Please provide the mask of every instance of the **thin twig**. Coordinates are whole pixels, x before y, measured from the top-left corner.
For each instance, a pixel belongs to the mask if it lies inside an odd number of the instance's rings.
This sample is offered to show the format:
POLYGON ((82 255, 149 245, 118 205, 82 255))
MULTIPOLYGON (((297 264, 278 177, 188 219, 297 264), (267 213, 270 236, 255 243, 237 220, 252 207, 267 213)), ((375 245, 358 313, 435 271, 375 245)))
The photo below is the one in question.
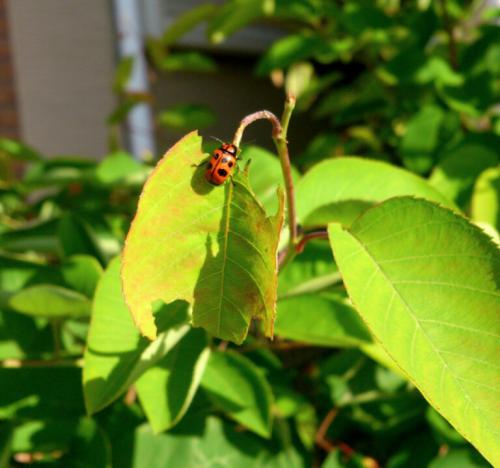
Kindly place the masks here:
POLYGON ((307 348, 311 348, 313 346, 310 344, 298 342, 284 342, 276 341, 274 342, 266 341, 264 342, 254 343, 249 345, 243 346, 238 349, 239 352, 249 352, 260 349, 268 349, 280 351, 285 351, 299 349, 307 348))
POLYGON ((287 199, 287 214, 289 229, 289 239, 288 244, 289 246, 287 254, 284 258, 280 267, 284 266, 288 262, 295 256, 295 247, 297 243, 297 222, 295 204, 295 194, 288 148, 287 133, 291 115, 295 107, 296 99, 294 95, 288 95, 286 100, 281 122, 281 133, 277 136, 272 136, 279 156, 283 174, 284 176, 287 199))
POLYGON ((327 414, 321 423, 316 434, 315 439, 316 444, 324 450, 328 452, 332 451, 336 447, 326 438, 326 434, 329 428, 336 416, 339 410, 332 408, 327 414))
POLYGON ((451 67, 456 70, 458 66, 457 46, 454 34, 453 25, 450 17, 448 11, 446 4, 446 0, 440 0, 441 7, 443 18, 444 28, 448 36, 448 42, 449 56, 451 67))
POLYGON ((240 124, 235 133, 233 139, 233 144, 239 148, 243 134, 247 126, 256 121, 264 119, 270 121, 273 126, 272 136, 275 138, 281 134, 282 129, 281 124, 279 120, 276 115, 271 112, 266 110, 261 110, 248 115, 241 120, 240 124))
POLYGON ((316 239, 328 239, 328 233, 325 229, 320 231, 316 231, 305 234, 300 240, 297 244, 295 248, 295 252, 298 254, 303 252, 304 249, 306 244, 311 240, 316 239))

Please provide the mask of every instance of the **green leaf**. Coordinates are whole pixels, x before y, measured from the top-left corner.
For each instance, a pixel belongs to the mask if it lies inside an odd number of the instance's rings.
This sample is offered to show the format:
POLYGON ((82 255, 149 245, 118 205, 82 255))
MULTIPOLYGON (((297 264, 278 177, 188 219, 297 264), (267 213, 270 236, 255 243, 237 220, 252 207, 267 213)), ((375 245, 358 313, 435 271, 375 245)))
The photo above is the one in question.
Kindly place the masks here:
POLYGON ((84 220, 79 218, 76 213, 67 213, 60 220, 58 228, 58 234, 60 245, 65 256, 70 256, 80 254, 84 254, 92 256, 102 260, 102 255, 98 248, 94 239, 84 220))
POLYGON ((247 25, 253 21, 267 14, 271 13, 274 8, 274 0, 233 0, 224 4, 218 9, 216 14, 209 24, 207 30, 208 37, 213 44, 218 44, 222 42, 233 33, 247 25))
POLYGON ((316 165, 303 176, 296 188, 297 210, 298 219, 305 221, 314 211, 324 207, 342 202, 365 202, 374 203, 382 201, 388 198, 403 195, 413 195, 426 198, 452 208, 454 205, 439 192, 418 176, 401 169, 382 162, 351 157, 344 157, 325 161, 316 165))
MULTIPOLYGON (((258 199, 264 207, 267 213, 275 212, 278 209, 279 201, 276 197, 276 191, 283 179, 280 161, 278 157, 263 148, 256 146, 249 146, 243 148, 240 156, 246 161, 250 161, 249 181, 252 189, 258 199)), ((292 177, 295 184, 299 181, 300 175, 298 171, 292 165, 292 177)))
POLYGON ((429 464, 429 468, 489 468, 490 466, 479 454, 469 448, 465 448, 461 449, 453 449, 444 455, 436 458, 429 464))
POLYGON ((499 276, 500 259, 498 250, 483 233, 460 216, 426 201, 407 198, 396 198, 369 210, 346 231, 337 224, 332 224, 329 229, 333 251, 348 292, 359 313, 386 350, 432 404, 463 435, 475 445, 493 464, 500 461, 498 449, 499 420, 496 416, 498 381, 497 357, 500 351, 499 298, 495 281, 499 276))
POLYGON ((206 72, 204 73, 214 72, 218 69, 216 63, 210 56, 194 51, 182 52, 170 53, 163 58, 161 60, 157 65, 164 71, 175 72, 181 71, 186 72, 206 72))
POLYGON ((193 329, 186 334, 156 365, 145 372, 136 382, 137 393, 149 421, 155 432, 160 432, 170 428, 179 422, 189 407, 201 380, 210 352, 205 331, 198 329, 193 329))
POLYGON ((158 115, 158 121, 160 125, 177 130, 189 130, 210 127, 216 122, 216 117, 214 112, 207 106, 192 104, 179 104, 161 112, 158 115))
POLYGON ((318 54, 330 52, 330 48, 321 35, 314 35, 296 34, 294 35, 289 35, 275 42, 262 58, 257 67, 257 73, 261 75, 266 75, 275 69, 284 69, 297 62, 311 58, 318 54))
POLYGON ((203 432, 199 433, 176 434, 168 432, 160 435, 154 435, 147 425, 140 426, 136 431, 135 444, 132 468, 163 468, 168 466, 191 467, 234 467, 255 468, 262 467, 277 468, 285 466, 292 468, 303 465, 292 464, 282 461, 275 460, 281 452, 277 453, 252 434, 236 431, 233 426, 214 417, 208 417, 203 432))
POLYGON ((213 4, 202 4, 190 9, 185 13, 179 16, 175 19, 174 23, 170 25, 161 38, 161 43, 167 47, 175 43, 182 36, 200 23, 212 16, 216 8, 213 4))
POLYGON ((269 384, 256 366, 248 359, 235 352, 228 351, 224 352, 212 352, 202 379, 202 386, 226 414, 257 434, 266 437, 270 437, 272 420, 271 413, 271 406, 273 402, 273 398, 269 384))
POLYGON ((60 460, 61 467, 68 468, 84 468, 88 467, 97 468, 109 468, 110 450, 108 441, 104 433, 93 419, 89 418, 81 418, 70 442, 68 453, 60 460))
POLYGON ((347 304, 346 300, 337 293, 325 291, 312 294, 303 294, 279 300, 278 305, 278 311, 275 329, 278 336, 321 346, 346 347, 354 346, 371 341, 370 334, 351 306, 347 304))
POLYGON ((23 161, 37 161, 42 159, 41 154, 29 146, 18 141, 6 138, 0 138, 0 157, 4 155, 8 157, 23 161))
POLYGON ((434 153, 439 142, 439 131, 444 118, 444 112, 439 106, 431 105, 423 108, 410 119, 400 145, 400 152, 406 167, 413 171, 421 174, 425 173, 432 167, 434 160, 434 153))
POLYGON ((121 292, 120 275, 120 261, 117 257, 110 264, 98 284, 94 299, 91 324, 84 359, 83 382, 86 408, 89 413, 95 413, 109 404, 119 396, 146 371, 153 366, 181 340, 189 330, 186 304, 179 301, 161 308, 156 314, 161 333, 156 341, 152 342, 141 337, 128 311, 121 292))
POLYGON ((133 159, 132 155, 125 152, 116 152, 101 160, 96 169, 96 178, 104 184, 115 184, 133 181, 144 182, 149 169, 137 161, 133 159))
POLYGON ((52 330, 47 326, 32 318, 12 311, 4 310, 0 310, 0 359, 18 359, 36 356, 53 351, 53 341, 52 330))
POLYGON ((465 206, 469 200, 474 182, 482 171, 497 164, 499 160, 498 147, 493 144, 499 145, 500 139, 490 143, 485 137, 484 140, 472 136, 455 145, 447 151, 442 157, 440 164, 434 168, 429 181, 431 185, 435 187, 451 200, 453 200, 460 206, 465 206))
POLYGON ((92 298, 98 281, 102 274, 103 270, 99 262, 94 257, 86 255, 75 255, 66 259, 61 268, 63 277, 66 284, 75 290, 88 297, 92 298))
POLYGON ((0 233, 0 247, 6 251, 15 252, 21 252, 32 251, 58 253, 59 246, 56 234, 58 221, 54 220, 50 220, 45 222, 33 223, 21 228, 0 233))
POLYGON ((9 303, 10 307, 14 310, 31 316, 51 318, 59 318, 70 317, 75 318, 88 316, 90 313, 90 308, 91 304, 88 298, 82 294, 75 291, 58 286, 49 284, 41 284, 29 287, 15 294, 10 298, 9 303))
POLYGON ((489 224, 494 227, 498 231, 500 231, 500 169, 497 167, 484 170, 476 181, 472 198, 471 211, 471 216, 474 221, 484 222, 489 224))
POLYGON ((212 335, 239 343, 244 340, 251 318, 262 318, 267 336, 272 336, 275 308, 277 279, 276 264, 276 253, 283 216, 283 195, 280 191, 280 205, 277 215, 268 219, 248 186, 246 173, 238 173, 221 187, 213 187, 205 179, 205 167, 193 167, 203 161, 204 155, 201 151, 201 140, 196 133, 191 133, 178 142, 164 157, 146 183, 141 196, 136 216, 127 237, 123 257, 122 281, 125 298, 137 325, 145 336, 154 339, 156 332, 150 304, 159 298, 166 303, 181 299, 193 304, 193 325, 203 327, 212 335))

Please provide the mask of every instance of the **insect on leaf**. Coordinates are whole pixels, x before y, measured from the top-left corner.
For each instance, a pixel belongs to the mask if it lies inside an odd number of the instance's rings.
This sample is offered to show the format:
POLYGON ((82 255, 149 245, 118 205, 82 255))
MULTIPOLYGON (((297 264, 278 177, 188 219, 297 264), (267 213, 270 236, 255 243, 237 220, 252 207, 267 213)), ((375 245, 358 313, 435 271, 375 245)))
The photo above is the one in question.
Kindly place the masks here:
POLYGON ((250 189, 246 172, 236 170, 233 176, 222 187, 213 187, 205 180, 205 166, 195 167, 207 158, 201 149, 201 139, 194 131, 183 138, 167 152, 146 183, 141 196, 136 216, 128 234, 123 255, 122 280, 125 299, 137 325, 143 334, 151 339, 156 338, 156 328, 150 304, 157 299, 169 303, 177 299, 185 300, 193 305, 193 325, 204 327, 211 335, 239 343, 245 338, 252 318, 263 319, 266 335, 272 336, 276 301, 277 275, 276 251, 283 218, 284 194, 279 190, 279 206, 276 216, 268 217, 250 189))

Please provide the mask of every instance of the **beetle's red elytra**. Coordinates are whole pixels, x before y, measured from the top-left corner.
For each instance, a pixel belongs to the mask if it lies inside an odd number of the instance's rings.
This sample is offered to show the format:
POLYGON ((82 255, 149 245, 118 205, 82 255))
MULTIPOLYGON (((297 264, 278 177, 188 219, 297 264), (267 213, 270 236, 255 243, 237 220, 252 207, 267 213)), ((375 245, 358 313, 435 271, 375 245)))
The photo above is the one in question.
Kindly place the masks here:
POLYGON ((210 159, 207 164, 207 168, 205 174, 207 181, 214 185, 218 186, 224 183, 229 176, 236 165, 238 148, 234 144, 224 143, 218 148, 214 150, 210 159))

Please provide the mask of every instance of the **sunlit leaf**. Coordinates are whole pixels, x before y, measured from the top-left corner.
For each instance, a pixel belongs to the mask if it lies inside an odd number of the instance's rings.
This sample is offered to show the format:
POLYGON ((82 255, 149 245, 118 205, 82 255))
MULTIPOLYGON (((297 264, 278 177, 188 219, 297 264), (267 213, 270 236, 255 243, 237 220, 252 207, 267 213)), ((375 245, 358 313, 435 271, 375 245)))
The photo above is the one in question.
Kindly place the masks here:
MULTIPOLYGON (((279 202, 276 196, 276 191, 279 186, 283 184, 283 175, 280 162, 277 156, 261 147, 252 145, 243 148, 240 156, 245 162, 250 161, 249 181, 252 189, 258 199, 264 207, 267 213, 273 213, 278 209, 279 202)), ((293 165, 291 169, 294 183, 296 184, 301 176, 293 165)))
POLYGON ((189 330, 186 304, 178 301, 167 307, 160 308, 157 312, 157 318, 160 334, 157 340, 153 342, 141 337, 131 318, 121 293, 120 274, 120 262, 118 258, 113 260, 99 282, 94 299, 91 324, 84 360, 83 382, 86 408, 89 413, 93 413, 105 407, 124 392, 136 380, 155 364, 176 345, 189 330))
POLYGON ((49 284, 40 284, 26 288, 10 297, 9 304, 12 309, 25 314, 38 317, 57 318, 72 317, 74 318, 88 316, 90 313, 91 302, 87 297, 78 292, 58 286, 49 284))
POLYGON ((204 331, 199 329, 192 329, 164 357, 157 362, 155 366, 147 370, 136 382, 137 393, 149 421, 156 432, 160 432, 177 424, 186 412, 200 383, 210 352, 206 335, 204 331))
POLYGON ((137 161, 133 159, 133 156, 124 152, 116 152, 101 160, 96 168, 96 176, 99 181, 105 184, 114 184, 121 183, 132 180, 138 180, 138 182, 144 182, 146 176, 149 169, 137 161))
POLYGON ((439 411, 494 464, 499 461, 498 443, 499 421, 496 417, 497 393, 499 382, 497 359, 500 349, 498 312, 500 304, 496 279, 499 275, 500 257, 498 250, 482 232, 460 216, 426 201, 407 198, 396 198, 369 210, 346 231, 337 224, 331 224, 329 231, 333 250, 349 294, 358 311, 391 356, 439 411))
POLYGON ((485 170, 478 178, 475 185, 472 199, 471 210, 471 216, 476 221, 485 222, 496 228, 497 231, 500 231, 500 169, 498 167, 485 170))
POLYGON ((147 425, 139 426, 135 434, 135 438, 132 468, 162 468, 172 465, 186 467, 217 467, 221 466, 234 467, 257 468, 265 466, 267 468, 280 468, 284 466, 291 468, 304 468, 308 466, 295 454, 294 460, 283 451, 274 450, 252 433, 237 431, 234 426, 214 417, 208 417, 204 426, 203 432, 193 432, 186 434, 177 434, 169 432, 156 436, 147 425))
POLYGON ((222 5, 208 25, 207 32, 209 39, 216 44, 220 43, 236 31, 262 16, 271 13, 274 8, 274 0, 233 0, 222 5))
POLYGON ((213 352, 210 358, 202 380, 202 387, 209 392, 221 409, 234 419, 256 433, 264 437, 269 437, 271 433, 272 418, 270 413, 273 397, 268 383, 257 367, 246 358, 236 353, 227 351, 228 352, 213 352))
POLYGON ((352 157, 344 157, 325 161, 316 165, 304 175, 296 188, 297 206, 297 213, 300 220, 305 222, 316 210, 342 202, 363 202, 374 203, 382 201, 388 198, 403 195, 412 195, 426 198, 452 208, 452 203, 436 189, 432 187, 423 179, 411 173, 385 163, 352 157))
POLYGON ((42 158, 41 154, 29 146, 25 144, 18 141, 6 138, 0 138, 0 156, 5 156, 19 160, 24 161, 36 161, 42 158))
POLYGON ((283 299, 278 302, 278 312, 276 324, 276 332, 278 336, 316 345, 341 347, 346 346, 354 346, 371 341, 370 334, 355 312, 339 294, 326 291, 313 294, 302 294, 283 299))
POLYGON ((266 335, 272 337, 276 295, 276 252, 279 233, 283 218, 283 200, 281 195, 280 209, 275 217, 267 218, 248 186, 247 175, 240 171, 221 187, 213 187, 205 179, 205 167, 192 167, 203 162, 205 156, 201 150, 201 140, 196 133, 191 133, 178 142, 164 157, 146 183, 139 204, 137 214, 129 232, 124 250, 122 276, 125 298, 137 325, 145 336, 155 339, 156 331, 150 305, 157 298, 169 303, 176 299, 183 299, 193 304, 193 325, 202 327, 215 336, 241 343, 246 335, 251 318, 263 318, 266 335))

